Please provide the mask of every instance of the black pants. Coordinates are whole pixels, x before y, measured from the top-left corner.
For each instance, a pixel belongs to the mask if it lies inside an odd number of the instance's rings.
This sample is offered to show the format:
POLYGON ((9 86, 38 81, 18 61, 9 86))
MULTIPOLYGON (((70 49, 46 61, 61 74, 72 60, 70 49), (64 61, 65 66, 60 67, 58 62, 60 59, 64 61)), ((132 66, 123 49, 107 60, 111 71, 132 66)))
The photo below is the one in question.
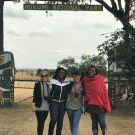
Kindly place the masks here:
POLYGON ((34 112, 36 113, 38 125, 37 126, 37 131, 38 135, 42 135, 44 127, 44 124, 46 119, 48 115, 48 111, 38 111, 34 112))

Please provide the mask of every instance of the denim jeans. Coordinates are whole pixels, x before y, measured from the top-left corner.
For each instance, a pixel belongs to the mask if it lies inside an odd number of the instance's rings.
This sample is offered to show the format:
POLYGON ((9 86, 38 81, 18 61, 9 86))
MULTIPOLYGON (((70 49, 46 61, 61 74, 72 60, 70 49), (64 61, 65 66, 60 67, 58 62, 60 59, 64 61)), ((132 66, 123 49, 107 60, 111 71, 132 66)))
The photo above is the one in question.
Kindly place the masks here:
POLYGON ((63 124, 63 120, 65 112, 66 101, 62 102, 59 102, 51 101, 50 108, 50 117, 51 119, 49 125, 49 129, 48 133, 49 131, 48 135, 53 135, 54 128, 56 123, 57 123, 56 135, 61 135, 62 128, 63 124))
POLYGON ((94 134, 97 134, 98 132, 98 124, 99 122, 100 127, 103 132, 106 131, 107 128, 105 122, 105 114, 89 114, 91 115, 92 123, 92 130, 94 134))
POLYGON ((74 135, 78 135, 78 127, 79 123, 82 113, 82 109, 77 110, 73 110, 67 109, 67 113, 69 118, 70 124, 71 134, 74 135))

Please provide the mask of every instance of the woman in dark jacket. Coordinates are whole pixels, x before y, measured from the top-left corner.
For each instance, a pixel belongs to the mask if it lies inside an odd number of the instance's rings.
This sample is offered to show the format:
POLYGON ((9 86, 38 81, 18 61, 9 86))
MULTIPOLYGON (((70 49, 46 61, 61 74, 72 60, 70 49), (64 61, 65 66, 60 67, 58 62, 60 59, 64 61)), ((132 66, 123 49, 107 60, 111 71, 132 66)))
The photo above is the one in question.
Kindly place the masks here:
POLYGON ((34 91, 33 96, 34 94, 33 99, 33 104, 32 111, 36 113, 37 120, 38 124, 37 127, 37 131, 38 135, 42 135, 44 127, 44 124, 46 119, 48 115, 49 110, 49 106, 48 102, 50 93, 49 90, 49 85, 47 84, 48 78, 48 73, 47 71, 43 71, 41 74, 41 82, 35 83, 34 91))
POLYGON ((52 80, 50 80, 50 82, 49 87, 51 92, 50 93, 51 100, 50 105, 50 118, 49 131, 48 135, 53 135, 54 128, 57 122, 57 124, 56 135, 61 135, 62 128, 63 124, 63 120, 65 112, 65 108, 67 100, 67 96, 69 92, 69 86, 70 82, 66 79, 66 72, 64 68, 59 67, 59 68, 56 69, 55 74, 52 80))

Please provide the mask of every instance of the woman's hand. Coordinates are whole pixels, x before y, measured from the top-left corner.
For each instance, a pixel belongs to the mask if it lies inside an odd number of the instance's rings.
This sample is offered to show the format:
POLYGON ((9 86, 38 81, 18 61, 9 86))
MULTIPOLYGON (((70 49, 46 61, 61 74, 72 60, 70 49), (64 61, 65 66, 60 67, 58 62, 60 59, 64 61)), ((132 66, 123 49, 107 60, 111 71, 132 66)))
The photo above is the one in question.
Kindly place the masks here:
POLYGON ((74 96, 74 101, 77 101, 78 99, 79 98, 75 98, 74 96))
POLYGON ((107 111, 106 109, 106 113, 109 113, 108 109, 107 111))
POLYGON ((35 106, 32 107, 32 112, 35 112, 35 106))
POLYGON ((35 102, 33 102, 32 105, 32 112, 35 112, 35 102))

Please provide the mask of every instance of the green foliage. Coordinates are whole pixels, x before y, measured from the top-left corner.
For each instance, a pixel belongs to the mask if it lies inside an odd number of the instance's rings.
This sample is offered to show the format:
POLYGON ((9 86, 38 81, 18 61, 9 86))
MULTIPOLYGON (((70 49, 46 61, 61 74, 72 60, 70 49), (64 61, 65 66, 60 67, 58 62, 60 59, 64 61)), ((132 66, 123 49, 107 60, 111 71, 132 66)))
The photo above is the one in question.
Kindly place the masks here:
POLYGON ((59 67, 62 66, 67 69, 74 66, 77 66, 77 62, 76 64, 74 58, 69 57, 66 59, 64 59, 60 61, 58 61, 58 65, 59 67))
POLYGON ((58 62, 58 66, 64 66, 62 67, 66 68, 67 74, 67 76, 71 76, 73 72, 77 70, 78 71, 81 73, 84 72, 82 73, 86 73, 89 67, 89 66, 93 65, 96 66, 100 74, 104 76, 107 76, 107 70, 106 65, 107 63, 105 59, 101 56, 97 56, 93 55, 93 56, 83 54, 81 57, 82 61, 80 63, 76 63, 74 59, 75 58, 68 57, 67 59, 63 59, 63 60, 58 62))
MULTIPOLYGON (((106 55, 108 56, 108 61, 112 62, 125 61, 129 60, 132 56, 133 49, 135 48, 135 40, 133 36, 131 35, 129 35, 129 42, 128 46, 125 42, 125 31, 121 29, 118 29, 114 32, 109 34, 104 38, 106 38, 108 39, 96 48, 100 51, 99 55, 101 56, 106 55)), ((104 33, 103 35, 105 35, 104 33)))
POLYGON ((36 76, 40 76, 40 75, 42 71, 43 70, 39 68, 37 71, 36 76))
POLYGON ((92 57, 89 55, 87 55, 83 54, 82 57, 82 61, 79 65, 79 71, 82 72, 86 72, 88 70, 89 66, 93 65, 97 68, 99 73, 104 76, 107 76, 107 66, 106 68, 107 63, 105 59, 103 59, 105 58, 101 56, 97 56, 93 55, 92 57))
POLYGON ((33 72, 32 72, 30 72, 30 76, 32 76, 33 78, 34 74, 33 72))
POLYGON ((75 62, 74 58, 69 57, 60 61, 58 61, 58 67, 62 66, 63 68, 67 69, 67 76, 71 76, 71 74, 75 71, 78 66, 78 63, 75 62))
POLYGON ((27 70, 25 71, 28 77, 29 71, 30 73, 29 69, 25 69, 27 70))
POLYGON ((53 76, 55 72, 56 69, 44 69, 44 71, 47 71, 49 75, 49 76, 53 76))

